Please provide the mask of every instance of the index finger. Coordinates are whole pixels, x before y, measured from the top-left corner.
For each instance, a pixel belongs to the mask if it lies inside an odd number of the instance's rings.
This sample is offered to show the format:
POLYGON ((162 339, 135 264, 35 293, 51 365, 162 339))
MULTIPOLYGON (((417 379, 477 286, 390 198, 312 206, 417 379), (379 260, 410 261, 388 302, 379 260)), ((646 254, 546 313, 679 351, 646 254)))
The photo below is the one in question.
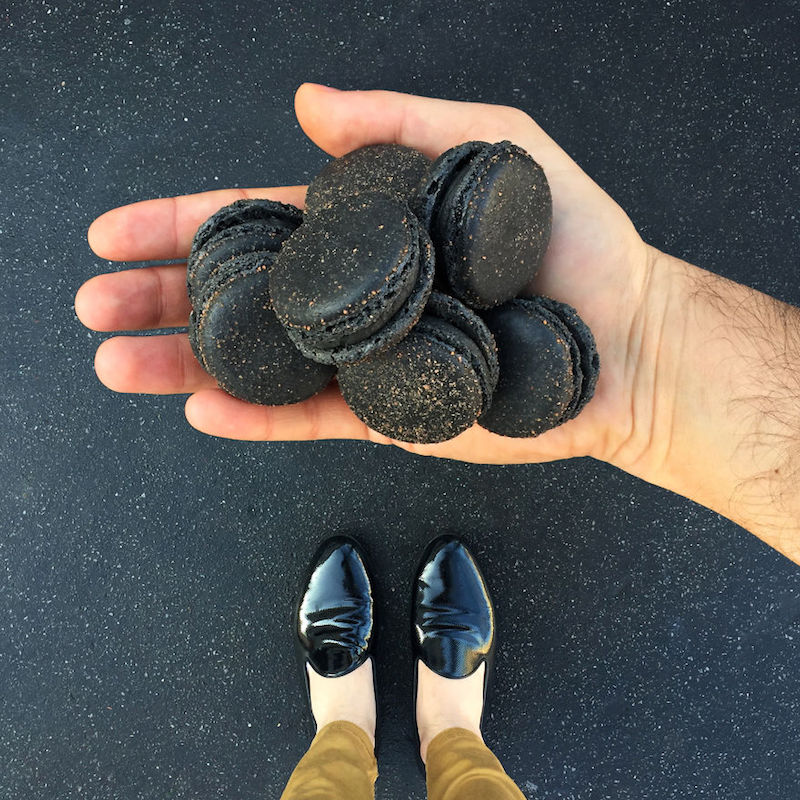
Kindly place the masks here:
POLYGON ((240 199, 269 199, 303 207, 306 186, 217 190, 183 196, 146 200, 113 209, 101 215, 89 226, 88 237, 90 248, 100 257, 117 261, 165 260, 184 258, 188 255, 193 237, 201 223, 222 207, 240 199))

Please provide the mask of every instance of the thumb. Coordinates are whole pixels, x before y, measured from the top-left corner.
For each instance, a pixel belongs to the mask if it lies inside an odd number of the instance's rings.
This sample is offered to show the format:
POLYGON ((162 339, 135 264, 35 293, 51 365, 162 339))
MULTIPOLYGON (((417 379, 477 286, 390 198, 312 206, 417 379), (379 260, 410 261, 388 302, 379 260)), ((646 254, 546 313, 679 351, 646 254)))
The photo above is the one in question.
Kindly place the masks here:
POLYGON ((298 121, 306 135, 323 150, 336 157, 368 144, 394 143, 418 149, 431 159, 455 145, 470 140, 498 141, 509 139, 525 149, 546 169, 577 168, 569 156, 524 112, 511 107, 428 98, 380 90, 344 91, 305 82, 295 94, 295 110, 298 121))

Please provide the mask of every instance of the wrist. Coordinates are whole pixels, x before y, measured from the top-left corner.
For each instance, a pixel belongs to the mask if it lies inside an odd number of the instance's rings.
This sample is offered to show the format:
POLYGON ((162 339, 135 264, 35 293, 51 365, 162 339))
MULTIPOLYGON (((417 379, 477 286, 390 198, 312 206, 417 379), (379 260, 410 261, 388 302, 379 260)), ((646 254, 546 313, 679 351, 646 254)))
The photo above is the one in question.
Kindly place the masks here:
POLYGON ((620 396, 620 407, 624 413, 617 414, 602 445, 601 459, 648 482, 663 484, 659 479, 668 467, 672 457, 675 420, 681 370, 681 359, 686 332, 686 297, 684 268, 689 266, 645 244, 646 254, 629 312, 624 319, 617 358, 622 363, 621 376, 615 390, 620 396))
POLYGON ((632 474, 697 501, 744 526, 800 563, 800 503, 795 485, 800 463, 800 311, 772 298, 649 248, 648 271, 638 311, 631 326, 626 363, 632 415, 608 460, 632 474))

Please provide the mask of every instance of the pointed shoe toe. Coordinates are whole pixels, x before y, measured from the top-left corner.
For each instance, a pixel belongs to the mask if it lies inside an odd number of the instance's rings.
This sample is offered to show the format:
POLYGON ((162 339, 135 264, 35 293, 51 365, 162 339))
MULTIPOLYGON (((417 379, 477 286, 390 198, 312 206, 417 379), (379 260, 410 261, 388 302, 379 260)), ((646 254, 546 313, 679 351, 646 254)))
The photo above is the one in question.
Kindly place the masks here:
POLYGON ((356 541, 346 536, 337 536, 323 542, 314 556, 306 579, 302 588, 295 616, 296 644, 301 661, 323 677, 340 677, 353 671, 364 663, 371 653, 374 628, 372 587, 364 558, 356 541))
POLYGON ((418 570, 414 591, 412 639, 415 657, 440 676, 451 678, 463 678, 472 674, 485 662, 487 675, 493 658, 495 643, 495 625, 493 605, 483 576, 469 551, 455 536, 441 536, 427 546, 418 570))

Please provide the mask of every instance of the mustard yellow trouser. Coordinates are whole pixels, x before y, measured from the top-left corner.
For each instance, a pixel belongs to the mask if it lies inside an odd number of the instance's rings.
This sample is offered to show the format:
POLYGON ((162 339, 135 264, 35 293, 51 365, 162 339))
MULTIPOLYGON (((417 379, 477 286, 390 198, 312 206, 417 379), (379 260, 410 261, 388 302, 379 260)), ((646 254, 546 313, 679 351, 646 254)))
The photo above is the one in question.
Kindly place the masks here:
MULTIPOLYGON (((328 724, 318 731, 309 749, 295 769, 280 800, 373 800, 375 783, 378 774, 376 761, 369 738, 363 730, 353 723, 341 721, 328 724)), ((427 752, 427 787, 429 800, 524 800, 524 796, 507 775, 496 758, 475 733, 459 728, 451 728, 437 735, 430 743, 427 752)))

